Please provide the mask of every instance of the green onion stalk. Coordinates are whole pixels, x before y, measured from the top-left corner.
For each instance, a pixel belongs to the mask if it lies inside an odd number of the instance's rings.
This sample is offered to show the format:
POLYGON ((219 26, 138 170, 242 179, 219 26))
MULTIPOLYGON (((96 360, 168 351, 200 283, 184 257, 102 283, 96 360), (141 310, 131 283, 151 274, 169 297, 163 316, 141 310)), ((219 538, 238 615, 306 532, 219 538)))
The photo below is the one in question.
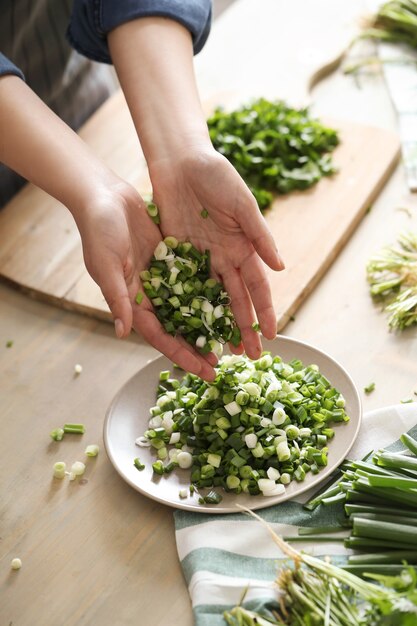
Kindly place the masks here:
POLYGON ((360 36, 361 38, 398 43, 407 44, 413 48, 417 48, 417 2, 413 0, 392 0, 381 5, 378 11, 367 22, 366 27, 360 36))
MULTIPOLYGON (((382 4, 377 12, 363 19, 363 28, 359 35, 355 37, 351 43, 350 48, 359 40, 370 40, 378 42, 384 42, 407 46, 413 50, 417 50, 417 2, 413 0, 391 0, 382 4)), ((403 54, 400 58, 394 57, 381 60, 379 56, 373 56, 361 59, 357 62, 347 64, 344 68, 345 74, 353 74, 363 67, 385 63, 408 64, 417 65, 417 61, 409 55, 403 54)))
POLYGON ((367 274, 367 279, 370 285, 370 294, 377 301, 381 302, 385 311, 389 314, 388 321, 389 328, 401 330, 417 323, 417 233, 408 232, 400 235, 397 244, 387 246, 369 260, 366 270, 367 274))

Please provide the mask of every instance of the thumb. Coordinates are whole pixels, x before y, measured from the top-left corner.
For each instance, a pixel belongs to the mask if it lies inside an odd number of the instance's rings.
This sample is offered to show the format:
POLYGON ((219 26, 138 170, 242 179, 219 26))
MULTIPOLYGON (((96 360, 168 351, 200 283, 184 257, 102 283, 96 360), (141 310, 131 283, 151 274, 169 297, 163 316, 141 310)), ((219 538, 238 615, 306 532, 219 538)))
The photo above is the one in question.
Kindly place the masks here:
POLYGON ((109 270, 102 279, 100 283, 101 290, 106 301, 111 311, 114 321, 116 337, 121 338, 126 337, 130 332, 132 325, 132 305, 125 280, 122 266, 119 262, 117 265, 112 264, 109 270))

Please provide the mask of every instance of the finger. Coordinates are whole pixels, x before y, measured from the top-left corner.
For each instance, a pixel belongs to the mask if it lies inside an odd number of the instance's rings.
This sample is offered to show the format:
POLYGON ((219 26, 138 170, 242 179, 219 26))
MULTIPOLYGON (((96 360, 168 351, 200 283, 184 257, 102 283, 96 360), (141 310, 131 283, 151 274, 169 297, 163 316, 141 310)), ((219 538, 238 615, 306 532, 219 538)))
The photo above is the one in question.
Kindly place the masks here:
POLYGON ((202 355, 207 361, 210 365, 214 366, 218 363, 218 359, 216 355, 213 353, 211 352, 205 355, 202 355))
POLYGON ((277 332, 277 324, 276 315, 274 310, 269 282, 262 262, 256 254, 252 254, 247 258, 243 262, 240 269, 242 279, 245 283, 257 315, 258 320, 263 335, 268 339, 274 339, 277 332))
POLYGON ((205 354, 203 354, 194 349, 185 339, 185 338, 181 336, 176 336, 176 340, 180 342, 182 346, 190 352, 190 353, 207 362, 209 365, 214 366, 218 363, 218 359, 216 355, 212 352, 205 354))
POLYGON ((132 305, 125 279, 122 265, 118 259, 105 267, 104 278, 100 280, 99 284, 104 297, 109 307, 113 317, 115 327, 115 331, 118 338, 126 337, 130 333, 132 326, 132 305))
POLYGON ((182 342, 166 333, 160 323, 152 312, 141 307, 137 307, 134 314, 134 327, 144 338, 150 344, 166 356, 174 363, 186 371, 195 374, 208 381, 214 380, 215 376, 215 371, 207 361, 191 349, 190 345, 184 346, 182 342))
POLYGON ((261 340, 258 334, 252 329, 252 325, 255 320, 254 312, 247 288, 238 270, 232 268, 223 275, 224 284, 231 298, 231 305, 236 322, 240 329, 243 343, 246 352, 249 357, 253 359, 259 358, 262 350, 261 340))
POLYGON ((239 355, 243 354, 244 350, 243 342, 236 346, 230 343, 228 344, 229 348, 229 349, 232 354, 239 355))
POLYGON ((284 262, 279 254, 273 237, 261 213, 254 197, 250 194, 247 200, 246 206, 242 206, 238 212, 237 218, 240 226, 245 234, 251 242, 256 251, 266 264, 274 270, 279 271, 285 268, 284 262))

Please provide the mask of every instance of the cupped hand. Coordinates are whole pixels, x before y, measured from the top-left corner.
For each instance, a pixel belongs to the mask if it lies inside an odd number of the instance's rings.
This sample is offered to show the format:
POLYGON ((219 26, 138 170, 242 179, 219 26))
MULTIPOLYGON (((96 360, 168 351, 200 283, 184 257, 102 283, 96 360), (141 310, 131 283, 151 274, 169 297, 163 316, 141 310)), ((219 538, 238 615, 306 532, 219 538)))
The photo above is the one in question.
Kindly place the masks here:
POLYGON ((126 183, 118 183, 104 190, 97 191, 94 200, 86 209, 77 223, 81 236, 85 263, 88 271, 100 288, 113 316, 116 335, 120 338, 127 336, 132 327, 154 347, 182 368, 211 381, 215 374, 212 366, 216 361, 213 355, 203 357, 181 338, 175 338, 167 334, 156 317, 151 303, 145 295, 140 305, 136 303, 136 294, 142 289, 139 273, 147 268, 155 248, 162 236, 160 231, 147 214, 145 203, 136 191, 126 183))
POLYGON ((265 271, 264 263, 275 270, 283 269, 284 265, 278 253, 272 236, 252 194, 233 166, 221 155, 212 148, 205 147, 198 150, 160 160, 150 166, 155 201, 159 208, 161 219, 161 230, 164 236, 172 235, 181 241, 190 241, 201 250, 209 249, 211 253, 211 269, 214 276, 223 283, 231 298, 231 306, 242 335, 243 346, 249 358, 259 358, 262 348, 260 337, 251 327, 257 316, 263 336, 270 339, 275 337, 277 327, 269 283, 265 271))

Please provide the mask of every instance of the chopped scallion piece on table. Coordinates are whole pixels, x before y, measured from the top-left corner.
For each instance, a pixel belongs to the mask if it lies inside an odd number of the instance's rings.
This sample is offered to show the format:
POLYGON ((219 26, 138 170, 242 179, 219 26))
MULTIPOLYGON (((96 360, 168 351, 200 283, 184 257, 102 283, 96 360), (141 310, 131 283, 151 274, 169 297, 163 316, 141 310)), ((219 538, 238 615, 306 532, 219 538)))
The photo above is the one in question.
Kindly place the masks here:
POLYGON ((66 466, 65 462, 56 462, 53 467, 53 474, 54 478, 62 479, 65 477, 66 473, 66 466))
POLYGON ((52 430, 50 434, 51 438, 55 441, 60 441, 63 439, 65 432, 64 434, 64 429, 60 428, 55 428, 57 429, 52 430))
POLYGON ((99 446, 95 444, 91 444, 86 447, 85 452, 86 456, 91 457, 95 457, 98 455, 99 451, 99 446))
POLYGON ((64 433, 80 434, 84 434, 85 432, 85 427, 83 424, 77 423, 65 423, 63 429, 64 433))
POLYGON ((375 389, 375 383, 373 382, 368 385, 364 387, 364 392, 368 395, 374 391, 375 389))

